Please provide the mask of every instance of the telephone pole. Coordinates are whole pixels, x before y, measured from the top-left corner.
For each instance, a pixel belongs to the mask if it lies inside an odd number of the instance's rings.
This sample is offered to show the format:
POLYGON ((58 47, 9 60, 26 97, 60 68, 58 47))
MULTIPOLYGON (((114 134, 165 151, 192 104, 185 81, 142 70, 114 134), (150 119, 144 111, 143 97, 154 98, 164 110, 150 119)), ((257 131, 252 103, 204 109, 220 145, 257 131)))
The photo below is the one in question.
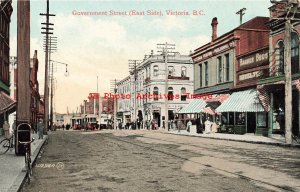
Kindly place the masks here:
POLYGON ((116 99, 117 88, 116 86, 118 81, 115 79, 113 81, 112 79, 110 83, 111 87, 111 92, 113 92, 115 96, 113 97, 114 107, 114 121, 113 125, 114 123, 113 129, 117 129, 117 119, 116 115, 117 109, 117 97, 116 99))
MULTIPOLYGON (((54 68, 53 61, 51 65, 51 53, 52 53, 57 50, 57 37, 54 37, 50 36, 49 38, 49 42, 50 41, 48 50, 49 56, 49 61, 48 59, 49 65, 49 67, 51 70, 49 77, 50 75, 50 130, 53 130, 53 94, 54 96, 53 90, 54 92, 53 88, 54 72, 54 68)), ((44 46, 45 48, 45 45, 44 46)))
POLYGON ((165 96, 165 126, 165 130, 167 131, 169 130, 169 126, 168 124, 169 120, 168 115, 168 103, 169 97, 168 90, 168 75, 169 77, 168 70, 168 57, 169 53, 175 53, 168 50, 174 50, 175 48, 175 44, 168 44, 167 42, 164 44, 157 44, 158 47, 157 48, 162 50, 157 51, 160 52, 164 55, 165 67, 165 94, 166 95, 164 96, 168 95, 167 99, 165 96))
POLYGON ((243 16, 245 13, 246 8, 244 8, 240 9, 237 13, 236 11, 236 14, 240 15, 240 26, 242 24, 242 20, 243 16))
POLYGON ((51 23, 49 23, 49 17, 51 16, 55 16, 54 14, 50 14, 49 11, 49 0, 47 0, 46 13, 40 13, 41 16, 46 16, 46 23, 41 23, 41 24, 46 26, 41 28, 45 30, 46 31, 41 32, 41 33, 46 35, 45 54, 45 74, 44 93, 44 124, 45 122, 44 130, 44 134, 47 134, 48 128, 49 130, 48 124, 49 124, 48 120, 49 110, 49 85, 48 65, 48 55, 49 47, 48 49, 49 38, 49 34, 54 34, 51 32, 50 31, 54 29, 49 27, 54 25, 51 23))
POLYGON ((134 117, 133 119, 135 123, 135 127, 137 130, 137 80, 138 76, 137 71, 137 66, 140 61, 141 60, 129 60, 129 70, 131 75, 134 75, 134 117))

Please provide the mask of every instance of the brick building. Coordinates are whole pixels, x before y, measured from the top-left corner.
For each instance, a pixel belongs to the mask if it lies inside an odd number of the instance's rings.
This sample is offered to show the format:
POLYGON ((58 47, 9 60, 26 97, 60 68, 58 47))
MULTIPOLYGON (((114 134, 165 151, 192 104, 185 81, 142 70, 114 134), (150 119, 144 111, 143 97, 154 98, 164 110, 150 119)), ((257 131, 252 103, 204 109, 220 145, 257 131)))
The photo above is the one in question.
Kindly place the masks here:
MULTIPOLYGON (((212 21, 212 41, 207 44, 202 46, 195 50, 192 56, 195 64, 194 70, 195 80, 195 94, 208 94, 217 97, 223 94, 232 94, 222 105, 217 99, 207 100, 208 106, 210 106, 219 113, 223 113, 220 117, 226 131, 242 134, 245 133, 254 133, 261 134, 261 131, 258 131, 258 119, 266 120, 264 111, 256 96, 256 85, 262 71, 268 67, 268 44, 269 28, 265 25, 269 20, 265 17, 256 17, 217 38, 217 28, 218 22, 216 17, 212 21)), ((260 123, 264 127, 268 125, 260 123)))

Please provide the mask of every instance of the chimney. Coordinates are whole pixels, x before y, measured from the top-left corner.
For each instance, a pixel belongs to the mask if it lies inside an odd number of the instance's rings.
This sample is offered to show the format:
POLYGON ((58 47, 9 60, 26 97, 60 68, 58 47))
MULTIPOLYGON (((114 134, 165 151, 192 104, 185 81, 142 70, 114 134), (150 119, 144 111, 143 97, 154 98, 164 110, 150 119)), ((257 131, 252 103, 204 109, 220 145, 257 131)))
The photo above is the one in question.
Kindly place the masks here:
POLYGON ((214 17, 212 20, 211 27, 212 25, 212 41, 214 41, 217 37, 217 26, 218 24, 217 17, 214 17))

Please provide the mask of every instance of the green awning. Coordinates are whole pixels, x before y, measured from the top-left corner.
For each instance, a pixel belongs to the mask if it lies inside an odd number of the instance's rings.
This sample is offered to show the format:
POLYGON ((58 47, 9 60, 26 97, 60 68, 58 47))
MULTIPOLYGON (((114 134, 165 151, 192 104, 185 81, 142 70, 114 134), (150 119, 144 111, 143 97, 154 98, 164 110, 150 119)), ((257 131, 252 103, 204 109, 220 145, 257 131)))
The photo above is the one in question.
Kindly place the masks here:
POLYGON ((216 112, 220 113, 225 112, 264 112, 264 109, 259 101, 257 92, 255 89, 252 89, 248 90, 237 92, 232 93, 228 99, 216 109, 216 112))
POLYGON ((193 99, 187 106, 181 109, 178 113, 182 114, 186 114, 201 113, 203 108, 205 108, 206 104, 206 102, 204 100, 200 99, 193 99))

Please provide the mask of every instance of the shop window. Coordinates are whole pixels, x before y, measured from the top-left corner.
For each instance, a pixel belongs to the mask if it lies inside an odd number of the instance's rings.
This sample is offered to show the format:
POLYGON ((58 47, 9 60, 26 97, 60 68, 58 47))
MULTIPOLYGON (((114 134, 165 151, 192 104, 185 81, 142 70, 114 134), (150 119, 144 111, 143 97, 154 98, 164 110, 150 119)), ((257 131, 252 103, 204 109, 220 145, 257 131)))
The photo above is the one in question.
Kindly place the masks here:
POLYGON ((186 88, 182 87, 181 90, 181 101, 186 101, 187 96, 186 93, 186 88))
POLYGON ((238 112, 234 115, 236 115, 236 119, 235 117, 236 121, 235 124, 238 125, 245 125, 245 113, 240 113, 238 112))

